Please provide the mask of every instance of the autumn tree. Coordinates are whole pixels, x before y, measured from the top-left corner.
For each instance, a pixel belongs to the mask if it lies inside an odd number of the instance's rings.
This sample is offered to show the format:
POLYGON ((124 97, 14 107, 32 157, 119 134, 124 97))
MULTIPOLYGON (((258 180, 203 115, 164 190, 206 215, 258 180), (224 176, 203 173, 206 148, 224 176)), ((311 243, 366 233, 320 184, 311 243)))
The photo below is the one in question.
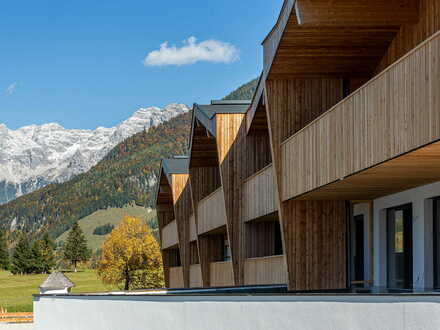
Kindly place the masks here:
POLYGON ((89 251, 87 247, 87 243, 83 232, 78 223, 75 223, 72 228, 68 235, 67 241, 64 247, 64 259, 71 263, 74 267, 75 273, 77 270, 77 266, 78 262, 87 261, 90 256, 89 251))
POLYGON ((102 247, 102 255, 98 267, 98 274, 104 283, 109 284, 117 285, 126 290, 145 288, 154 288, 163 287, 164 281, 161 255, 159 245, 157 241, 154 237, 148 225, 144 223, 139 219, 132 217, 125 217, 122 221, 107 237, 102 247))

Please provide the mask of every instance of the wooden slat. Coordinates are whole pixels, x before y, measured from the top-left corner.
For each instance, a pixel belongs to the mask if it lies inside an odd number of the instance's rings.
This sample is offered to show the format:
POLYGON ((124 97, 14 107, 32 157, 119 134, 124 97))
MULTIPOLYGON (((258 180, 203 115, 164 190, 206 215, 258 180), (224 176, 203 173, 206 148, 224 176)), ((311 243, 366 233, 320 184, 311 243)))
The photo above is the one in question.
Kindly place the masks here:
POLYGON ((193 213, 190 184, 188 174, 172 174, 172 190, 175 214, 176 218, 178 239, 179 243, 179 249, 183 268, 184 284, 185 288, 189 286, 190 257, 190 218, 193 213))
POLYGON ((16 313, 0 313, 0 323, 33 323, 34 319, 33 313, 29 312, 18 312, 16 313))
POLYGON ((259 285, 282 284, 287 284, 287 270, 286 265, 285 256, 269 256, 271 257, 251 258, 245 260, 245 264, 244 277, 245 278, 244 285, 259 285))
POLYGON ((165 226, 162 230, 162 249, 166 249, 173 246, 177 245, 179 243, 178 239, 177 224, 176 220, 173 220, 172 222, 165 226))
POLYGON ((169 272, 169 280, 170 282, 169 287, 172 288, 183 288, 184 286, 183 272, 183 268, 181 267, 170 267, 169 272))
POLYGON ((274 181, 273 166, 269 165, 246 180, 243 184, 243 221, 248 221, 267 215, 276 211, 277 210, 276 201, 276 191, 274 181))
POLYGON ((232 265, 232 261, 228 261, 224 262, 215 262, 211 263, 210 268, 211 268, 210 273, 211 278, 210 283, 212 287, 221 287, 234 286, 234 281, 232 265))
POLYGON ((226 217, 224 196, 222 187, 221 187, 215 191, 199 202, 198 207, 198 234, 201 235, 226 225, 226 217))
POLYGON ((283 163, 281 176, 283 177, 282 196, 283 200, 294 198, 318 188, 374 166, 432 142, 440 139, 439 103, 440 87, 439 81, 440 65, 439 59, 440 36, 439 32, 389 68, 283 143, 281 147, 283 163))
POLYGON ((193 288, 198 288, 203 287, 202 279, 201 268, 200 264, 190 265, 190 287, 193 288))

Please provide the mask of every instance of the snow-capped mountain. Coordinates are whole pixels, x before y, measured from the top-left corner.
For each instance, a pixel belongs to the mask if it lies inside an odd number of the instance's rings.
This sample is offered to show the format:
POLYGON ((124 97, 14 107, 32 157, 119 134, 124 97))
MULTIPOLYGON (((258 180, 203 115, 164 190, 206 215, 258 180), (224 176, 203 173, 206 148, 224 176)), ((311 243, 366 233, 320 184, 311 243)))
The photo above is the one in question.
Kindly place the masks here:
POLYGON ((171 104, 163 108, 153 107, 139 109, 131 117, 120 124, 112 128, 99 127, 94 130, 66 129, 55 123, 26 126, 16 130, 10 130, 4 125, 0 123, 0 204, 1 204, 38 189, 48 184, 63 182, 78 174, 85 172, 98 163, 112 148, 125 139, 143 130, 155 126, 189 110, 188 106, 181 104, 171 104))

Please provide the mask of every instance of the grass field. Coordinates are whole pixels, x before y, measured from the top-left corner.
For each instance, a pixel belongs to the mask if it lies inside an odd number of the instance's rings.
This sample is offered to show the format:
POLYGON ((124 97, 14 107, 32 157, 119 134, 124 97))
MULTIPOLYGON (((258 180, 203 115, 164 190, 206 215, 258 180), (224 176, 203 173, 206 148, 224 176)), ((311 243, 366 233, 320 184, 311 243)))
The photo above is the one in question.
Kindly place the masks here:
MULTIPOLYGON (((95 251, 100 248, 105 239, 106 236, 102 235, 93 235, 93 232, 96 227, 104 225, 108 223, 112 224, 115 226, 120 223, 124 216, 133 216, 147 221, 155 217, 156 213, 153 211, 148 212, 146 208, 138 206, 126 206, 122 208, 110 208, 106 210, 100 210, 78 221, 79 224, 85 235, 88 245, 88 247, 95 251)), ((67 238, 69 230, 57 238, 55 242, 65 241, 67 238)))
MULTIPOLYGON (((8 272, 0 271, 0 307, 6 308, 10 312, 33 312, 32 299, 32 294, 39 294, 39 289, 38 288, 49 275, 12 275, 8 272)), ((93 270, 82 270, 75 273, 64 273, 75 283, 75 287, 72 289, 72 293, 101 292, 115 290, 116 288, 103 285, 102 283, 93 270)))

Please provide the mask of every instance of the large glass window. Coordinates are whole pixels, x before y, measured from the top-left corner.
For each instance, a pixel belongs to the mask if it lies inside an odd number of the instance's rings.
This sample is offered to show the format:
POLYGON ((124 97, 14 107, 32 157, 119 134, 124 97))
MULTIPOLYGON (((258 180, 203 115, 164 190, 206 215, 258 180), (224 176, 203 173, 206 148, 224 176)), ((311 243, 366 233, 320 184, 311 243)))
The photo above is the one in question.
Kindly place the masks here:
POLYGON ((388 209, 387 214, 387 252, 388 287, 391 289, 412 289, 413 276, 412 249, 412 208, 411 204, 406 205, 394 208, 388 209))

